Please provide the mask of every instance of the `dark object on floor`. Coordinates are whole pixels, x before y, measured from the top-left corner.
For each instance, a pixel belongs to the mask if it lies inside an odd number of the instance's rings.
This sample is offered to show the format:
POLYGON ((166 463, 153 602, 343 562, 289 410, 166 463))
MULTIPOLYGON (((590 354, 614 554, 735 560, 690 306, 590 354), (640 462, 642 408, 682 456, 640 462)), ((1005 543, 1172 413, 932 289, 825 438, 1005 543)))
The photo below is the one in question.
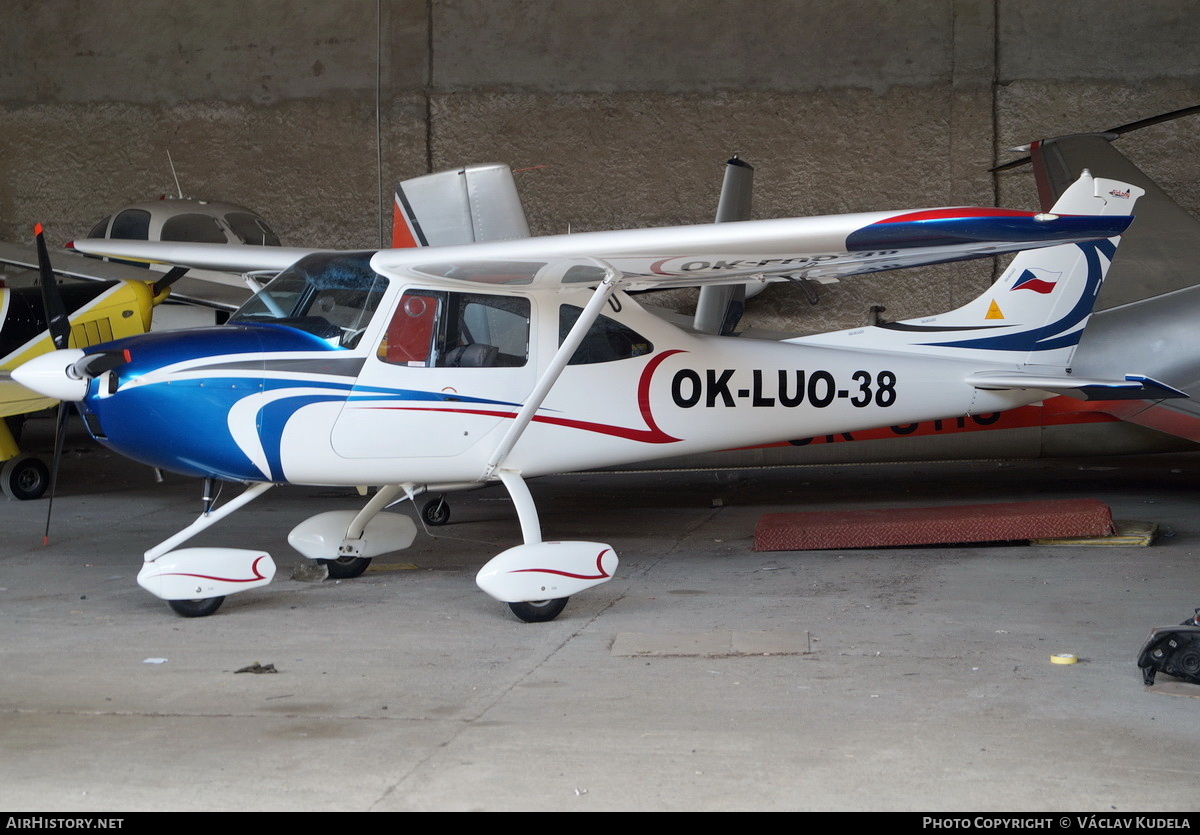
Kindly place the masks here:
POLYGON ((1149 686, 1154 684, 1156 673, 1160 672, 1196 684, 1200 684, 1200 625, 1194 625, 1194 619, 1190 619, 1185 625, 1159 627, 1152 630, 1138 657, 1138 665, 1142 670, 1144 683, 1149 686))

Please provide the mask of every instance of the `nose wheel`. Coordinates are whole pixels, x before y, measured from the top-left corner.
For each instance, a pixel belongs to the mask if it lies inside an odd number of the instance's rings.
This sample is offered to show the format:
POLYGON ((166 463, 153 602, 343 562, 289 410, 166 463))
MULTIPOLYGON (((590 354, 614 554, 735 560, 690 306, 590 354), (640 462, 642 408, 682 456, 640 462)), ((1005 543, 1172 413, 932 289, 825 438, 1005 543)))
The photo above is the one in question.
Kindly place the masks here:
POLYGON ((189 618, 196 618, 209 616, 217 611, 225 600, 224 596, 210 598, 189 600, 167 600, 168 604, 172 610, 182 617, 189 618))
POLYGON ((570 597, 563 598, 525 602, 510 602, 508 605, 513 614, 521 620, 528 623, 541 622, 547 622, 556 618, 564 609, 570 597))

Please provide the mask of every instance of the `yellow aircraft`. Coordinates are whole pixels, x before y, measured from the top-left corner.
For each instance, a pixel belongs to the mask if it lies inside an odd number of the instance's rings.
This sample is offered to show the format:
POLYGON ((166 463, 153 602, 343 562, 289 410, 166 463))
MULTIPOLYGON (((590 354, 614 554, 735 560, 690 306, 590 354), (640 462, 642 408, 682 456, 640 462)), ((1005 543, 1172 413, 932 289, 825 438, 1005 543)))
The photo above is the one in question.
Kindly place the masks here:
MULTIPOLYGON (((23 500, 40 498, 50 485, 48 466, 36 456, 21 453, 8 418, 29 414, 54 405, 57 401, 38 395, 7 378, 9 370, 56 347, 48 329, 46 306, 38 286, 6 287, 0 275, 0 419, 0 472, 0 487, 8 497, 23 500)), ((56 274, 86 280, 60 286, 62 303, 70 323, 69 347, 80 348, 145 332, 151 329, 153 308, 166 299, 172 285, 187 270, 179 270, 139 280, 130 279, 150 265, 143 263, 113 263, 66 253, 56 258, 56 274)), ((258 214, 238 204, 182 198, 140 202, 124 207, 96 224, 89 237, 135 240, 228 243, 279 247, 279 239, 258 214)), ((193 271, 191 277, 176 287, 173 299, 217 313, 220 322, 250 295, 241 277, 229 274, 193 271)), ((40 263, 28 246, 0 243, 0 265, 22 271, 37 271, 40 263)))
MULTIPOLYGON (((7 372, 36 356, 54 350, 56 346, 48 330, 48 317, 39 286, 0 288, 0 417, 7 419, 0 421, 0 486, 9 498, 25 500, 39 498, 47 489, 50 479, 47 464, 32 454, 22 454, 7 418, 28 414, 55 405, 56 401, 37 394, 8 378, 7 372)), ((68 316, 70 325, 69 346, 81 348, 118 338, 144 333, 150 329, 153 307, 169 295, 169 280, 161 279, 156 282, 134 280, 94 281, 60 287, 64 315, 68 316)))

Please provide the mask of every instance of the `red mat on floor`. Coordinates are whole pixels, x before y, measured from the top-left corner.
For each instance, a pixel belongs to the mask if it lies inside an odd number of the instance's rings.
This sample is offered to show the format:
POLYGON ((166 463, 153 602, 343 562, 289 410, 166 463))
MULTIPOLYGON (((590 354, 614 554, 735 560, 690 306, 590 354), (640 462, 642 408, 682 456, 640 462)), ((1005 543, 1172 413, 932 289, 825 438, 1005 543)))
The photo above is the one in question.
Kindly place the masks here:
POLYGON ((1097 500, 1079 499, 971 505, 965 506, 765 514, 759 519, 755 534, 755 551, 803 550, 1003 541, 1108 535, 1114 532, 1110 507, 1097 500))

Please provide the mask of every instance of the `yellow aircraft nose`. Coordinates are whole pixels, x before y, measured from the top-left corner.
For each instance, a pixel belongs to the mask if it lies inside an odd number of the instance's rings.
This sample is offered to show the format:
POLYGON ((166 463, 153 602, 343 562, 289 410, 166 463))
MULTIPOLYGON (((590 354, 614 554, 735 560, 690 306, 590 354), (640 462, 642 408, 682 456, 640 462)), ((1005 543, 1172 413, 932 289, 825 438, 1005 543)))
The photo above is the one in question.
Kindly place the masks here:
POLYGON ((75 371, 75 364, 86 355, 83 350, 75 349, 64 349, 50 352, 39 356, 15 368, 11 373, 14 380, 29 389, 44 396, 65 401, 81 401, 88 391, 88 379, 75 371))

